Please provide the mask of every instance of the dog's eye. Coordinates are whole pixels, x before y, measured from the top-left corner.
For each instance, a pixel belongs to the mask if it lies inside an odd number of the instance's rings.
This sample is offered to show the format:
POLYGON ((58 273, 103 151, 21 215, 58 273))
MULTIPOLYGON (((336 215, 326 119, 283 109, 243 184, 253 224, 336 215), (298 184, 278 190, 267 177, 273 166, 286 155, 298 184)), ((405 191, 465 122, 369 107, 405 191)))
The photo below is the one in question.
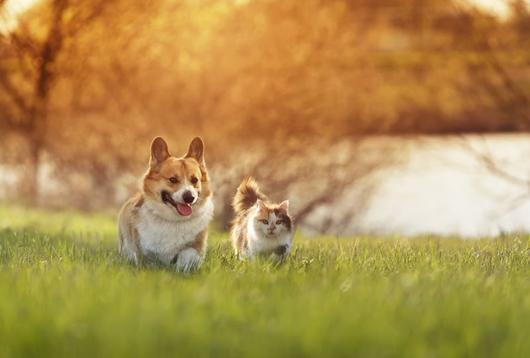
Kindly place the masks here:
POLYGON ((175 177, 170 177, 169 180, 171 183, 176 184, 178 181, 179 180, 175 177))
POLYGON ((260 221, 262 222, 262 223, 266 225, 268 224, 268 220, 264 219, 260 221))
POLYGON ((190 180, 192 184, 196 184, 198 181, 197 177, 193 176, 190 180))

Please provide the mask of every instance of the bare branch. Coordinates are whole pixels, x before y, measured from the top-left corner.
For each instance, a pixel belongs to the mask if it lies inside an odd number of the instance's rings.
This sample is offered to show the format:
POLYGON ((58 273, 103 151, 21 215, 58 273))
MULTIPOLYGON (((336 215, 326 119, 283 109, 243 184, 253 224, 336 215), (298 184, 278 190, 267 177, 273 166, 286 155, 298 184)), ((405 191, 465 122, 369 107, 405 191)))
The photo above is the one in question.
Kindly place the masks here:
POLYGON ((469 139, 464 136, 461 136, 462 140, 462 146, 480 163, 492 174, 512 184, 523 187, 527 190, 530 190, 530 178, 522 178, 515 175, 501 166, 497 161, 487 146, 486 146, 481 150, 474 147, 469 140, 469 139))
POLYGON ((94 21, 97 17, 101 15, 105 7, 110 2, 107 0, 100 0, 95 4, 91 3, 89 10, 85 13, 82 8, 77 8, 77 11, 75 13, 64 27, 64 35, 70 37, 74 36, 87 25, 94 21))
POLYGON ((3 70, 0 74, 0 85, 8 96, 18 108, 22 111, 27 111, 29 107, 24 98, 15 87, 11 82, 7 74, 3 70))

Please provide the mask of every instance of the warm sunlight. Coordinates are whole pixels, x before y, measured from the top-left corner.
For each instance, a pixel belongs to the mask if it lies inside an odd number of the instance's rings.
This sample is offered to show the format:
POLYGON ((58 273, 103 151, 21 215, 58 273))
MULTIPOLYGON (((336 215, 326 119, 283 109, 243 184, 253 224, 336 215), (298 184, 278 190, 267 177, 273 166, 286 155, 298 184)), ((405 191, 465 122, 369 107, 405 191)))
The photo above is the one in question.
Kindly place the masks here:
POLYGON ((12 11, 22 11, 26 9, 39 0, 8 0, 6 6, 12 11))
POLYGON ((0 0, 0 357, 123 357, 178 356, 395 357, 530 357, 530 228, 530 0, 0 0))
MULTIPOLYGON (((9 30, 16 26, 16 18, 22 13, 40 0, 7 0, 3 11, 0 17, 0 32, 4 32, 9 30)), ((509 8, 509 1, 505 0, 463 0, 475 4, 479 7, 503 17, 508 16, 509 8)), ((244 3, 249 0, 241 0, 237 3, 244 3)), ((526 1, 528 4, 530 7, 530 1, 526 1)))
POLYGON ((470 2, 475 3, 480 7, 485 9, 498 15, 502 17, 504 17, 508 15, 509 7, 509 1, 505 0, 470 0, 470 2))
POLYGON ((13 28, 16 24, 16 20, 19 15, 32 6, 40 0, 7 0, 4 8, 0 14, 0 32, 4 32, 8 31, 13 28))

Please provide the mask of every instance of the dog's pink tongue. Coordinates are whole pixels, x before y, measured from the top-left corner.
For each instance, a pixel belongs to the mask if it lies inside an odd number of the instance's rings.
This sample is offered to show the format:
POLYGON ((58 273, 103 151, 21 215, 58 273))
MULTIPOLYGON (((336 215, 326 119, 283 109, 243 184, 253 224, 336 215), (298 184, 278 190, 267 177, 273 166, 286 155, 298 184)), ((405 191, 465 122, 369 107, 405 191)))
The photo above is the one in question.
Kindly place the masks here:
POLYGON ((187 216, 191 215, 192 211, 192 210, 191 206, 187 205, 188 204, 177 203, 177 210, 179 214, 183 216, 187 216))

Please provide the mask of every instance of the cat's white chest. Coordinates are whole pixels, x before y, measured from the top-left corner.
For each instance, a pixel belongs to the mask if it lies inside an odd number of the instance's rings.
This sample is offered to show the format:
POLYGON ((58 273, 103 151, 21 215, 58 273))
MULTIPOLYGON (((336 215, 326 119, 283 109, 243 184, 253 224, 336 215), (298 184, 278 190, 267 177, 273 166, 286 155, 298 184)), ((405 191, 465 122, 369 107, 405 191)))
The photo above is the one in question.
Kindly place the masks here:
POLYGON ((252 233, 248 244, 248 248, 251 254, 257 254, 268 253, 272 252, 278 248, 279 246, 286 245, 290 246, 291 240, 291 234, 287 233, 283 235, 273 239, 269 238, 263 238, 253 237, 252 233))
POLYGON ((276 237, 266 237, 255 228, 251 219, 247 224, 248 240, 247 254, 251 256, 257 255, 268 254, 274 252, 278 247, 286 245, 290 249, 292 238, 292 232, 286 232, 276 237))
POLYGON ((204 205, 187 220, 168 220, 154 214, 152 210, 147 205, 139 209, 139 223, 137 227, 140 240, 140 246, 143 252, 147 257, 153 256, 168 265, 174 257, 178 253, 197 237, 197 235, 206 229, 213 216, 213 203, 210 198, 204 205))

